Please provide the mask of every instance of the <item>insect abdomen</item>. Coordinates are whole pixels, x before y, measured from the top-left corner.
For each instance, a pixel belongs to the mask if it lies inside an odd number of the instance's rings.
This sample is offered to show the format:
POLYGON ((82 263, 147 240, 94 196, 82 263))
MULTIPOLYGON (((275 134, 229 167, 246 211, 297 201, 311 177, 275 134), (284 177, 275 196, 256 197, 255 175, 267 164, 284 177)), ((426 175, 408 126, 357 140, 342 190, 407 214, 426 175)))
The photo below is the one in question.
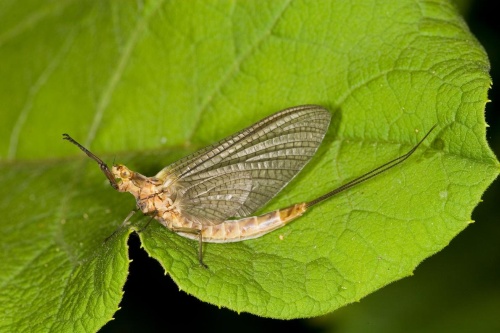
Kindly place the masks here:
POLYGON ((295 219, 299 217, 305 212, 307 208, 305 202, 258 216, 247 217, 239 220, 228 220, 216 225, 206 226, 202 230, 203 241, 216 243, 235 242, 256 238, 270 232, 283 226, 295 219))

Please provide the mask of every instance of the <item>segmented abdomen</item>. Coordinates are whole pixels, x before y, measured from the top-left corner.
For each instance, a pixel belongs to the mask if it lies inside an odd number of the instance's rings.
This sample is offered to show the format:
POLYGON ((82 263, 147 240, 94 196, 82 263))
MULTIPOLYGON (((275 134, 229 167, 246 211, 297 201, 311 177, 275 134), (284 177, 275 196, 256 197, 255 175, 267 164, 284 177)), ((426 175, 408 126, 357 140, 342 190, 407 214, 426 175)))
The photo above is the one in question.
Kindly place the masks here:
MULTIPOLYGON (((256 238, 270 232, 283 226, 302 215, 306 210, 306 203, 301 203, 258 216, 247 217, 237 220, 228 220, 216 225, 208 226, 204 226, 202 229, 203 242, 221 243, 230 242, 236 242, 256 238)), ((196 235, 182 234, 183 236, 194 239, 198 238, 196 235)))

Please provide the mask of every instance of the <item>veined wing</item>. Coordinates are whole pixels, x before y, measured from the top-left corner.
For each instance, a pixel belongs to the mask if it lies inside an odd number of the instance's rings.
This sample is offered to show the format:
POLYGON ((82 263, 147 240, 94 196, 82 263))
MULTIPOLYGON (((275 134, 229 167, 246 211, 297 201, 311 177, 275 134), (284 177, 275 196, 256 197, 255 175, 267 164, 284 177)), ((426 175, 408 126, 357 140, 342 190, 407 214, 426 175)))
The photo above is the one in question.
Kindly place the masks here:
POLYGON ((286 109, 268 117, 253 125, 179 160, 160 171, 156 177, 170 183, 168 186, 174 186, 177 194, 176 201, 183 214, 205 223, 218 223, 228 218, 248 216, 261 207, 279 192, 300 171, 316 152, 328 128, 331 117, 330 113, 321 106, 307 105, 286 109))

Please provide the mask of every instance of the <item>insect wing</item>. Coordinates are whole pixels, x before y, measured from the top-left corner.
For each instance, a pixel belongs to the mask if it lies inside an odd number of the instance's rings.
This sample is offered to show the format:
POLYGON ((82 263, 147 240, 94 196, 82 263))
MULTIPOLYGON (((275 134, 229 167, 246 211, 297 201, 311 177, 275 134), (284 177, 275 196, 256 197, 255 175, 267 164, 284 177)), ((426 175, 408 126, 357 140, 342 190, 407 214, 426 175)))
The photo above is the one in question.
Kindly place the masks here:
POLYGON ((210 146, 204 148, 164 168, 156 176, 173 186, 177 195, 176 202, 184 215, 203 223, 216 224, 228 218, 248 216, 261 207, 273 197, 300 171, 316 152, 328 128, 331 116, 327 110, 319 106, 307 105, 286 109, 270 116, 251 126, 210 146))

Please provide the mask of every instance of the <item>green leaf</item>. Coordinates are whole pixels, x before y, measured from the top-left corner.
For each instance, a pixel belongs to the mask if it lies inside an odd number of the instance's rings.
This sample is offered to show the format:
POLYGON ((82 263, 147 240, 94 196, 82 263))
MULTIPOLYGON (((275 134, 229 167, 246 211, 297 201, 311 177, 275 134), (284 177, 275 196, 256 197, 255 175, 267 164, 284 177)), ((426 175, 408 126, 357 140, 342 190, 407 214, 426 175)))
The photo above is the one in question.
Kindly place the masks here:
MULTIPOLYGON (((391 1, 251 2, 154 1, 136 4, 85 1, 0 3, 0 95, 3 102, 0 129, 1 212, 0 331, 96 331, 117 311, 128 269, 127 238, 132 230, 123 228, 107 242, 102 241, 118 227, 135 204, 131 195, 114 192, 96 165, 73 146, 61 141, 61 133, 68 133, 110 163, 114 160, 146 175, 152 175, 171 162, 285 107, 303 104, 320 104, 332 111, 333 119, 327 137, 314 159, 295 180, 261 211, 268 211, 312 199, 409 150, 435 123, 439 126, 411 159, 393 170, 315 207, 290 225, 255 240, 228 244, 204 244, 204 259, 210 269, 202 269, 197 262, 197 244, 153 223, 140 236, 145 250, 162 264, 181 289, 209 303, 273 318, 293 318, 320 315, 357 300, 391 282, 411 274, 420 262, 443 248, 471 222, 470 216, 485 189, 499 173, 499 165, 485 141, 484 107, 490 82, 488 58, 451 5, 443 1, 391 1)), ((134 216, 131 228, 140 229, 148 219, 134 216)))

